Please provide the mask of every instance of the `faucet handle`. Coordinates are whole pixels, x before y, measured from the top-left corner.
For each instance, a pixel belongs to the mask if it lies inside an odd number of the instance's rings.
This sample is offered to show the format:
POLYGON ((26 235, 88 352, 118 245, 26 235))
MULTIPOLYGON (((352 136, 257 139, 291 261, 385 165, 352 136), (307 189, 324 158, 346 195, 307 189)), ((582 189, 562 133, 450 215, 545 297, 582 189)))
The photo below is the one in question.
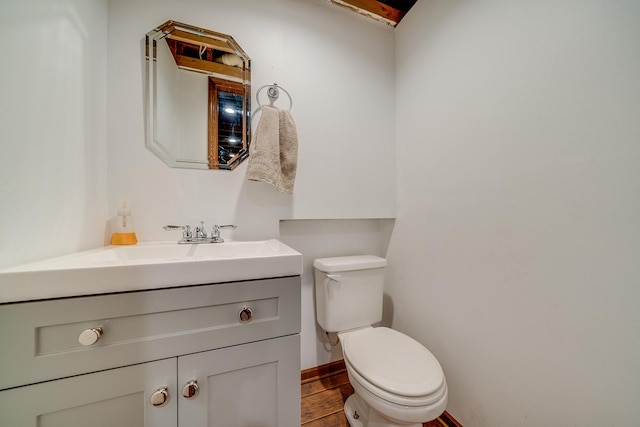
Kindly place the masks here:
POLYGON ((222 229, 229 229, 233 230, 237 228, 237 225, 213 225, 212 228, 214 234, 218 234, 219 236, 219 230, 222 229))
POLYGON ((220 230, 223 229, 235 229, 238 227, 235 225, 213 225, 212 228, 212 232, 211 236, 212 240, 216 243, 221 243, 225 241, 220 237, 220 230))
POLYGON ((186 238, 192 238, 191 227, 188 225, 183 226, 179 225, 166 225, 162 228, 167 231, 178 230, 183 230, 183 237, 186 238))
POLYGON ((237 228, 237 225, 219 225, 215 227, 218 227, 220 229, 231 229, 233 230, 237 228))
POLYGON ((168 231, 175 230, 182 230, 186 227, 185 226, 173 225, 166 225, 162 227, 164 228, 163 229, 168 231))

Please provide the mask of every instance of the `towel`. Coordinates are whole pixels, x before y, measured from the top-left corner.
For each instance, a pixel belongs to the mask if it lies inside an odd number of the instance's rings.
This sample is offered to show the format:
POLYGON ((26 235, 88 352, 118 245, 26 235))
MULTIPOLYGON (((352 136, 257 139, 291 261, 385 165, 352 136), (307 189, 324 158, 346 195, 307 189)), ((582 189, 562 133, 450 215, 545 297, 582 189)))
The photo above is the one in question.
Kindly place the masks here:
POLYGON ((254 181, 259 181, 273 185, 280 192, 291 194, 293 190, 297 168, 298 148, 298 140, 296 126, 289 111, 283 110, 268 106, 263 106, 262 114, 251 142, 247 178, 254 181))

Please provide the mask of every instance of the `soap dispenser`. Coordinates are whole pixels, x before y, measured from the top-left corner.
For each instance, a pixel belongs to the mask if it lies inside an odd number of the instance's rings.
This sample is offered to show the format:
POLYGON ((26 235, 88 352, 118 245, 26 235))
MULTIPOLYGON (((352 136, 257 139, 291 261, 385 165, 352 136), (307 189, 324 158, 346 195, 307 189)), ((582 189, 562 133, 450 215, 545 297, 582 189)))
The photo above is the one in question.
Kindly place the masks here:
POLYGON ((110 243, 112 245, 133 245, 137 243, 137 238, 134 230, 132 213, 127 209, 126 202, 123 201, 122 208, 118 210, 118 218, 116 218, 115 224, 110 243))

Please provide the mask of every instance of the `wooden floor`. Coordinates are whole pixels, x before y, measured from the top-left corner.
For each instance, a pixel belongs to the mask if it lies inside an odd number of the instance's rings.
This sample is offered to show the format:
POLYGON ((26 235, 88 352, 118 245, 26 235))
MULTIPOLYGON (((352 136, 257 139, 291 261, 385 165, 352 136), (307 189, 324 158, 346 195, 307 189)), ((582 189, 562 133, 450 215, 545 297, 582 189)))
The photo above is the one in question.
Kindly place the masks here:
MULTIPOLYGON (((305 427, 350 427, 343 411, 344 402, 354 391, 348 380, 346 369, 343 360, 303 371, 301 378, 301 425, 305 427)), ((442 417, 424 424, 423 427, 463 427, 445 412, 442 417)))

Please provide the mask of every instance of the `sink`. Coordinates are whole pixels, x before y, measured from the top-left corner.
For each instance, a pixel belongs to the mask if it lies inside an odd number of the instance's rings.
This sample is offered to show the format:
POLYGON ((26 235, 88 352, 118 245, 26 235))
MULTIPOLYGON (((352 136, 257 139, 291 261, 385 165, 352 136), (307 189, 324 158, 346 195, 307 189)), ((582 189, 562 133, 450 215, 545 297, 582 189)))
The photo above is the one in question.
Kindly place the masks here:
POLYGON ((270 240, 266 241, 240 241, 236 242, 232 241, 225 242, 222 244, 215 244, 195 245, 194 255, 196 258, 217 257, 258 257, 271 256, 281 250, 279 241, 275 240, 270 240))
POLYGON ((302 255, 277 239, 258 241, 228 241, 211 244, 185 244, 179 245, 175 242, 153 242, 127 246, 109 246, 10 268, 0 271, 0 303, 127 291, 225 282, 297 275, 302 274, 302 255))
POLYGON ((125 263, 148 262, 154 262, 158 260, 162 260, 166 262, 172 260, 177 261, 189 259, 193 254, 196 245, 179 245, 174 242, 170 243, 163 242, 159 243, 152 243, 129 246, 112 246, 110 247, 121 262, 125 263))

